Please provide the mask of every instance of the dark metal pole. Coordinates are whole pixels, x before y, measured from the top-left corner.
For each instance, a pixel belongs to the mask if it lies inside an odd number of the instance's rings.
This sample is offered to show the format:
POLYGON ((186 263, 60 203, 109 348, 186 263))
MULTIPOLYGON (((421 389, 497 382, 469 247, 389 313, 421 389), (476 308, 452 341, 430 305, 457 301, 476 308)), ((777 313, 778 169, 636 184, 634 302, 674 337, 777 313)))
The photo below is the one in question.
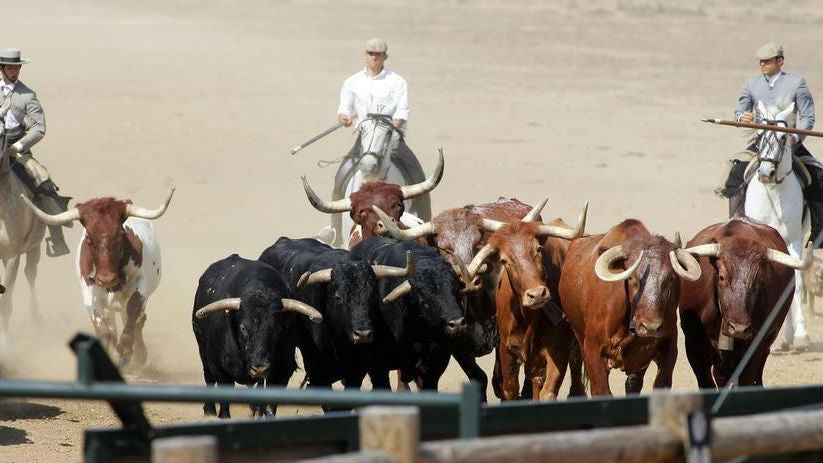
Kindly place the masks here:
POLYGON ((289 151, 293 155, 304 148, 322 138, 326 136, 337 129, 343 126, 343 123, 338 123, 306 141, 301 144, 296 146, 289 151))

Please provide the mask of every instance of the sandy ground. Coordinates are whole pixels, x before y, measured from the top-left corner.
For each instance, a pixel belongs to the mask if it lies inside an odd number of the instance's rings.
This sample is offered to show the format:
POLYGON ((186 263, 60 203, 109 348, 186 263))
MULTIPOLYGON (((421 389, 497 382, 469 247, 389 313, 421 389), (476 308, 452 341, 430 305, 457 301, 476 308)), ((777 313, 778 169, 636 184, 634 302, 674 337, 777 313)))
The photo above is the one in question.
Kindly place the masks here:
MULTIPOLYGON (((813 0, 719 1, 615 0, 532 2, 522 1, 271 1, 123 0, 108 2, 43 0, 5 4, 1 46, 18 46, 34 61, 24 67, 21 79, 37 90, 48 116, 48 135, 35 149, 65 193, 82 200, 111 194, 153 208, 173 185, 178 191, 168 213, 157 222, 166 275, 148 307, 149 367, 136 381, 198 384, 203 380, 190 325, 191 302, 199 275, 211 262, 234 252, 252 258, 281 235, 307 236, 325 225, 329 218, 309 207, 297 179, 304 173, 318 190, 330 192, 333 168, 320 169, 315 163, 342 155, 355 139, 351 131, 341 130, 293 157, 288 149, 333 123, 341 81, 362 66, 361 45, 369 36, 382 35, 390 44, 388 65, 409 79, 413 97, 408 141, 429 171, 440 145, 447 155, 446 177, 432 195, 435 211, 510 195, 531 203, 549 195, 546 215, 573 219, 586 199, 591 203, 587 230, 597 233, 627 217, 641 218, 651 229, 670 237, 678 230, 684 237, 725 218, 726 204, 713 195, 723 159, 744 145, 740 130, 701 124, 701 117, 729 117, 743 82, 759 70, 752 53, 763 41, 783 41, 787 55, 785 69, 805 76, 813 94, 823 99, 823 10, 813 0)), ((73 380, 76 361, 65 344, 76 331, 90 331, 74 276, 73 256, 43 260, 37 285, 46 321, 35 325, 27 311, 28 291, 23 284, 15 298, 11 343, 3 354, 2 375, 17 379, 73 380)), ((105 403, 13 399, 0 403, 0 461, 80 461, 83 428, 118 425, 105 403)), ((821 383, 823 358, 821 318, 808 321, 815 344, 811 353, 773 356, 765 377, 769 385, 821 383)), ((149 404, 146 411, 155 424, 201 420, 200 405, 149 404)), ((692 389, 696 385, 681 349, 674 387, 692 389)), ((465 378, 452 366, 442 382, 444 390, 456 390, 465 378)), ((68 232, 69 242, 77 244, 78 227, 68 232)), ((810 142, 811 152, 821 155, 821 142, 810 142)), ((615 391, 624 377, 613 373, 615 391)))

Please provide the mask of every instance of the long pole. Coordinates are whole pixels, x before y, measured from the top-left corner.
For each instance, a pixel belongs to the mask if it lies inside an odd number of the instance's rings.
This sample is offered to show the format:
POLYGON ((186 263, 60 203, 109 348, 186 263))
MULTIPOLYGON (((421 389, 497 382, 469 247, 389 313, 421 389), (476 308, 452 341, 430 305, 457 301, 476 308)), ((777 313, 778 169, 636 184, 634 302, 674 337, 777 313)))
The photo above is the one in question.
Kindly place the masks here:
POLYGON ((817 131, 772 125, 753 123, 749 123, 718 119, 702 119, 702 122, 745 128, 760 129, 772 131, 790 133, 808 136, 823 138, 823 132, 817 131))
POLYGON ((338 123, 306 141, 301 144, 294 147, 289 151, 293 155, 304 148, 331 133, 344 125, 342 123, 338 123))

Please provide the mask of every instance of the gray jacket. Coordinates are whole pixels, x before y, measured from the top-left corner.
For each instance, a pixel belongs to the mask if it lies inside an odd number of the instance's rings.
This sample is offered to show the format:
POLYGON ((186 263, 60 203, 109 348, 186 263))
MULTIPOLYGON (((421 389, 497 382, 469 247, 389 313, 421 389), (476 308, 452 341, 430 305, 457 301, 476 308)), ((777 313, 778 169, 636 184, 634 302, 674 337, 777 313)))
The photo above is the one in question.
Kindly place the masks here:
MULTIPOLYGON (((796 128, 811 130, 814 126, 815 116, 814 101, 803 77, 781 71, 781 75, 772 89, 763 75, 752 78, 745 83, 735 111, 735 120, 739 120, 742 113, 748 111, 754 111, 758 101, 762 101, 767 106, 773 106, 784 109, 789 103, 794 102, 797 116, 796 128)), ((802 142, 805 137, 801 135, 798 141, 802 142)))
MULTIPOLYGON (((11 99, 11 105, 9 111, 13 113, 16 120, 20 122, 25 129, 25 134, 19 141, 23 148, 20 152, 28 152, 32 146, 38 142, 44 137, 46 130, 45 116, 41 105, 34 91, 18 80, 15 85, 13 91, 9 96, 11 99)), ((0 92, 0 99, 3 99, 2 92, 0 92)))

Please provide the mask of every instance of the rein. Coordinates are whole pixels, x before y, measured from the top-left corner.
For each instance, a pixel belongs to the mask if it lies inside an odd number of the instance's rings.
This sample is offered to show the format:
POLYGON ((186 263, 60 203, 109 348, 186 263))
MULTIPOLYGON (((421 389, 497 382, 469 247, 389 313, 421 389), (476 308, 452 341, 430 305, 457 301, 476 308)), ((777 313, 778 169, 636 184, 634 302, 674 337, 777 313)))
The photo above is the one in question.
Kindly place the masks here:
MULTIPOLYGON (((757 164, 754 168, 758 168, 761 163, 766 162, 774 164, 776 169, 782 161, 784 155, 787 138, 782 136, 778 141, 776 132, 766 132, 762 134, 761 142, 764 146, 759 149, 757 164), (772 159, 764 158, 763 154, 766 147, 774 147, 775 146, 778 153, 777 159, 772 159)), ((762 122, 769 125, 780 126, 784 127, 787 125, 785 121, 777 120, 769 120, 767 119, 762 122)), ((793 168, 790 166, 787 173, 783 177, 777 178, 777 173, 774 183, 780 184, 793 173, 793 168)))

